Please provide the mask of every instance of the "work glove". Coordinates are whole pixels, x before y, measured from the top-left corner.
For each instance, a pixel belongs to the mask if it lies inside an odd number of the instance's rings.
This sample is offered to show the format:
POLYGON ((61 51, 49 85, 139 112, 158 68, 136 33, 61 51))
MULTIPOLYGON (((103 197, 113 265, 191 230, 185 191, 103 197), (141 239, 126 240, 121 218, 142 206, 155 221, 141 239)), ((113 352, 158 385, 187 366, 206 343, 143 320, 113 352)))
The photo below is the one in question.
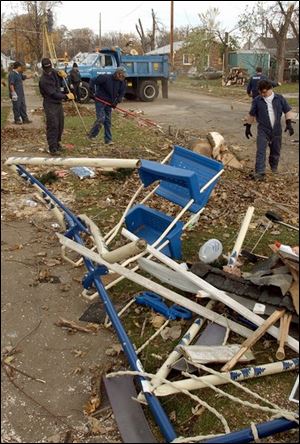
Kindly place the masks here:
POLYGON ((292 123, 291 119, 287 119, 286 122, 286 127, 284 131, 285 132, 287 132, 288 131, 290 136, 292 136, 294 134, 294 130, 292 126, 292 123))
POLYGON ((63 70, 61 70, 56 73, 62 78, 67 78, 68 76, 68 74, 63 70))
POLYGON ((13 101, 17 101, 18 99, 18 97, 15 91, 11 93, 11 100, 13 101))
POLYGON ((75 98, 73 93, 67 93, 66 96, 69 100, 74 100, 75 98))
POLYGON ((253 137, 252 133, 251 132, 251 124, 250 124, 247 123, 243 125, 246 127, 245 131, 245 135, 247 139, 251 138, 249 136, 253 137))

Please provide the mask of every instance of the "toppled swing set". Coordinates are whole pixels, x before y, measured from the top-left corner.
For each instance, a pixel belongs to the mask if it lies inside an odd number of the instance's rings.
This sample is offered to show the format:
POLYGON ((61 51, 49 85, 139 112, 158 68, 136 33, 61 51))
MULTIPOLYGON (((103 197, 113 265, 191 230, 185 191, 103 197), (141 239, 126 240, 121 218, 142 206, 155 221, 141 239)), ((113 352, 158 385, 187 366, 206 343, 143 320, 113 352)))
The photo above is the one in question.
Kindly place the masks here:
MULTIPOLYGON (((74 266, 85 264, 87 271, 83 279, 83 297, 91 302, 100 297, 108 318, 104 324, 113 326, 132 370, 106 375, 104 381, 121 435, 124 442, 156 442, 143 413, 141 404, 147 404, 166 442, 217 442, 244 443, 299 426, 297 413, 284 410, 241 385, 239 381, 297 369, 300 363, 297 358, 256 366, 244 367, 233 370, 237 363, 254 359, 245 352, 266 332, 279 340, 279 329, 273 325, 284 316, 284 310, 276 310, 267 320, 248 309, 225 293, 184 268, 176 260, 181 260, 181 235, 190 226, 198 222, 212 191, 224 170, 222 163, 198 154, 179 146, 174 146, 173 151, 160 163, 149 160, 50 158, 11 157, 6 162, 19 176, 37 189, 57 219, 65 234, 57 233, 62 249, 62 256, 74 266), (23 167, 27 165, 38 165, 91 166, 105 168, 137 168, 141 184, 128 204, 120 220, 113 229, 103 235, 93 221, 86 215, 76 215, 30 173, 23 167), (183 438, 178 436, 158 398, 176 393, 183 393, 214 414, 221 422, 224 428, 224 434, 183 438), (246 429, 232 432, 225 418, 213 407, 191 392, 207 387, 245 406, 270 413, 273 417, 270 421, 260 424, 252 424, 246 429), (138 355, 174 319, 192 320, 190 326, 178 344, 155 374, 146 373, 138 355), (134 303, 148 307, 165 317, 166 321, 146 343, 136 350, 122 324, 121 315, 134 303), (166 378, 184 354, 186 363, 193 352, 197 355, 223 346, 220 353, 229 353, 222 371, 218 372, 196 360, 188 363, 207 374, 195 377, 187 368, 183 368, 182 376, 186 378, 173 382, 166 378), (125 278, 145 288, 144 292, 136 296, 118 314, 106 290, 125 278), (176 289, 192 288, 195 294, 204 292, 210 299, 206 307, 138 273, 139 268, 155 276, 159 272, 168 277, 167 282, 176 289), (257 327, 255 331, 214 311, 213 306, 216 301, 220 301, 257 327), (216 386, 228 383, 233 384, 246 393, 269 405, 268 407, 242 400, 226 393, 216 386), (180 207, 178 215, 174 218, 145 204, 153 197, 170 202, 180 207), (244 343, 236 349, 225 346, 230 330, 245 338, 244 343), (111 250, 110 245, 119 234, 130 242, 121 247, 111 250), (120 276, 105 287, 101 277, 111 272, 120 276), (82 258, 76 262, 68 257, 67 250, 78 253, 82 258), (190 346, 207 320, 211 321, 197 340, 195 346, 190 346), (145 189, 149 190, 145 198, 136 204, 139 196, 145 189), (186 223, 181 220, 186 213, 192 213, 186 223), (84 246, 91 238, 94 245, 91 249, 84 246), (214 334, 205 334, 214 327, 214 334), (169 301, 175 305, 168 306, 164 301, 169 301), (137 396, 136 387, 141 391, 137 396)), ((286 334, 286 344, 294 351, 299 352, 299 342, 286 334)))

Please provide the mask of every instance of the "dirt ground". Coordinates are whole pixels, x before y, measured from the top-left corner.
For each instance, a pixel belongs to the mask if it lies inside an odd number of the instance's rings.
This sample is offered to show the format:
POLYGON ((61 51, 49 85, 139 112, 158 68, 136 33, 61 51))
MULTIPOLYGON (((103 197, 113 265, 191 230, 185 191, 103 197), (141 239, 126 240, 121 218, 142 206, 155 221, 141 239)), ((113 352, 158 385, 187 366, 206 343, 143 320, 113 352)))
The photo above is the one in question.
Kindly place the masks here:
MULTIPOLYGON (((73 332, 56 325, 61 317, 82 326, 78 320, 89 304, 80 296, 82 289, 81 282, 83 271, 61 261, 59 248, 52 224, 56 222, 50 213, 41 206, 40 210, 30 208, 31 191, 24 183, 19 194, 12 199, 8 177, 3 176, 1 225, 2 319, 2 357, 9 364, 17 368, 19 372, 2 365, 2 442, 121 442, 108 401, 101 398, 102 415, 94 421, 85 416, 83 410, 91 399, 91 376, 105 372, 120 364, 118 355, 110 356, 106 352, 119 342, 111 329, 91 326, 91 333, 73 332), (18 220, 10 220, 11 213, 19 215, 18 220)), ((232 103, 227 99, 220 99, 171 89, 170 98, 166 100, 159 98, 154 103, 124 102, 122 108, 143 110, 146 117, 154 120, 165 127, 171 126, 182 129, 201 129, 201 132, 216 131, 222 133, 228 144, 240 146, 244 158, 254 159, 255 140, 245 140, 242 119, 249 109, 249 103, 232 103)), ((24 153, 41 155, 46 144, 42 116, 32 113, 33 123, 26 128, 40 131, 41 137, 34 146, 22 145, 17 151, 8 149, 2 157, 2 162, 10 155, 24 153)), ((297 145, 291 143, 290 138, 284 135, 282 162, 280 166, 282 172, 297 168, 299 164, 297 145)), ((40 98, 36 96, 33 83, 29 81, 26 87, 27 106, 29 111, 41 106, 40 98)), ((293 138, 299 138, 297 129, 293 138)))

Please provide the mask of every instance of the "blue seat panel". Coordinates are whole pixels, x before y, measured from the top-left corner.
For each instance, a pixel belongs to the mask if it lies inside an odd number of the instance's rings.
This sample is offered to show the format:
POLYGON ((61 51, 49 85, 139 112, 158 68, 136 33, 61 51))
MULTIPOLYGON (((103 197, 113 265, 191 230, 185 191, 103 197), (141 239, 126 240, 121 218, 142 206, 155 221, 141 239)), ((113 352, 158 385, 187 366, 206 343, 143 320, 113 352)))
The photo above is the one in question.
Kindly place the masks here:
MULTIPOLYGON (((173 218, 161 212, 143 205, 135 205, 128 213, 125 218, 125 222, 127 229, 138 237, 146 240, 151 245, 157 240, 170 224, 173 220, 173 218)), ((161 250, 166 255, 175 259, 181 259, 181 241, 180 236, 181 236, 184 224, 178 221, 161 243, 169 239, 169 244, 161 250)))
MULTIPOLYGON (((174 167, 192 171, 197 175, 198 187, 199 192, 201 188, 219 172, 223 169, 223 164, 215 160, 186 149, 182 147, 175 145, 173 154, 168 164, 174 167)), ((162 180, 159 187, 155 193, 160 196, 183 207, 187 204, 190 199, 190 194, 186 188, 179 185, 162 180)), ((215 180, 204 192, 199 194, 193 205, 188 210, 195 213, 205 206, 214 187, 218 180, 215 180)))

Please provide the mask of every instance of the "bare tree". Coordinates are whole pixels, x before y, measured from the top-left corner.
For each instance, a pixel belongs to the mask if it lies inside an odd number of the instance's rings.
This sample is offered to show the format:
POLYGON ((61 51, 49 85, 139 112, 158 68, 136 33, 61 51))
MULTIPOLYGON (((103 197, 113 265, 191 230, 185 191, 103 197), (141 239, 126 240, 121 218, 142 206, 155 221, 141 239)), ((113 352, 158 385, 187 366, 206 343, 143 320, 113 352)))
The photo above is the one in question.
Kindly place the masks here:
POLYGON ((276 19, 267 19, 267 23, 270 30, 275 40, 277 45, 276 52, 276 77, 279 82, 283 82, 285 61, 286 43, 288 32, 291 25, 291 21, 294 11, 296 4, 296 2, 287 5, 285 10, 284 2, 278 1, 276 2, 279 9, 279 14, 281 15, 276 14, 276 18, 278 17, 276 24, 276 19))
POLYGON ((138 24, 136 24, 136 29, 138 34, 140 38, 141 45, 143 53, 149 52, 148 51, 149 46, 148 39, 145 34, 142 23, 140 19, 138 19, 138 24))
POLYGON ((290 31, 297 37, 299 37, 299 30, 297 18, 299 14, 298 2, 266 1, 257 2, 251 11, 247 10, 240 17, 240 21, 239 22, 242 34, 249 37, 249 49, 251 49, 251 42, 254 37, 267 37, 271 35, 274 39, 276 43, 276 71, 275 76, 279 82, 283 82, 286 48, 286 44, 290 31))

